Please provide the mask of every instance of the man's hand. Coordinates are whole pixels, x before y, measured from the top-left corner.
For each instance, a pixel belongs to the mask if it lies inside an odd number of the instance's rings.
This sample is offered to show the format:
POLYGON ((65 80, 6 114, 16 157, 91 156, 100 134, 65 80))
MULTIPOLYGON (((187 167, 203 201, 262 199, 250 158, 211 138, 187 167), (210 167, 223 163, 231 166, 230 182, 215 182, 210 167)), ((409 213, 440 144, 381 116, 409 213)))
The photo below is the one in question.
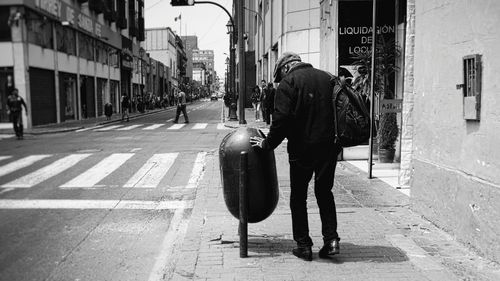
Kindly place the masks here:
POLYGON ((263 144, 264 138, 260 137, 250 137, 250 142, 253 147, 256 147, 263 148, 263 144))

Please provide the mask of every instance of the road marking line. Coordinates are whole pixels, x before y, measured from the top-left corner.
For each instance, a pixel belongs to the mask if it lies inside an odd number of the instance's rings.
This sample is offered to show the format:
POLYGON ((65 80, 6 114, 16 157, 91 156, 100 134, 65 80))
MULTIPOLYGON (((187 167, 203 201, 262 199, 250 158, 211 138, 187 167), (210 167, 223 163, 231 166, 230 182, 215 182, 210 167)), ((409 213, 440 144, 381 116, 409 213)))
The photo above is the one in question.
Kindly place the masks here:
POLYGON ((14 134, 0 134, 0 139, 6 139, 14 137, 14 134))
POLYGON ((17 200, 5 199, 0 201, 0 209, 114 209, 147 210, 185 209, 193 207, 193 200, 179 201, 150 201, 128 200, 61 200, 57 199, 41 200, 17 200))
POLYGON ((186 186, 186 190, 187 189, 197 188, 199 181, 202 177, 204 173, 204 168, 206 161, 206 152, 201 152, 197 154, 197 155, 188 183, 186 186))
POLYGON ((124 125, 113 125, 111 126, 110 126, 94 130, 95 131, 107 131, 111 130, 116 129, 123 126, 124 125))
POLYGON ((170 169, 178 155, 178 153, 165 153, 163 154, 154 154, 127 182, 123 187, 150 188, 156 188, 159 184, 162 179, 170 169))
POLYGON ((207 127, 208 123, 197 123, 191 128, 194 130, 201 129, 205 129, 207 127))
POLYGON ((91 130, 97 129, 105 126, 103 125, 99 125, 91 127, 90 127, 77 130, 74 132, 81 132, 91 130))
POLYGON ((183 240, 187 231, 188 225, 188 219, 183 219, 184 211, 178 208, 174 213, 167 232, 162 242, 159 254, 151 271, 149 276, 148 281, 154 281, 169 280, 175 267, 176 256, 175 252, 179 247, 183 240))
POLYGON ((176 130, 180 129, 186 125, 184 124, 175 124, 171 126, 167 129, 170 130, 176 130))
POLYGON ((31 165, 36 162, 45 158, 52 156, 53 155, 31 155, 5 165, 0 167, 0 177, 8 174, 31 165))
POLYGON ((143 125, 144 124, 135 124, 137 125, 132 125, 125 127, 117 129, 117 131, 126 131, 134 129, 143 125))
POLYGON ((169 119, 165 122, 171 122, 175 119, 173 118, 169 119))
POLYGON ((8 159, 9 159, 13 156, 0 156, 0 161, 8 159))
POLYGON ((143 130, 154 130, 161 127, 165 125, 166 124, 156 124, 152 125, 142 129, 143 130))
POLYGON ((54 176, 59 174, 73 166, 77 164, 77 163, 91 155, 92 154, 72 154, 56 161, 53 163, 38 170, 24 176, 8 183, 2 185, 2 187, 9 188, 29 188, 42 182, 54 176))
POLYGON ((93 187, 100 181, 110 174, 124 163, 134 155, 133 153, 117 153, 113 154, 102 160, 97 164, 75 178, 71 180, 65 184, 61 185, 60 188, 80 188, 93 187))
POLYGON ((223 123, 219 123, 217 126, 217 129, 220 130, 228 130, 231 128, 226 127, 223 123))

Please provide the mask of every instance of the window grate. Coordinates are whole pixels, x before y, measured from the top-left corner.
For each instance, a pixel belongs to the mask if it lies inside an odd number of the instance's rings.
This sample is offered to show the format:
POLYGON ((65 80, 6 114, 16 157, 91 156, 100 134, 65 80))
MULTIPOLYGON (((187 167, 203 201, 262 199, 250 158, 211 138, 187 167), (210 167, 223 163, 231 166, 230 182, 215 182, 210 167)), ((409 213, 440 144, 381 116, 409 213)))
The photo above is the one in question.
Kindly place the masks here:
POLYGON ((480 116, 481 78, 481 55, 476 54, 463 57, 463 68, 464 82, 463 86, 464 108, 464 119, 469 120, 480 120, 480 116))

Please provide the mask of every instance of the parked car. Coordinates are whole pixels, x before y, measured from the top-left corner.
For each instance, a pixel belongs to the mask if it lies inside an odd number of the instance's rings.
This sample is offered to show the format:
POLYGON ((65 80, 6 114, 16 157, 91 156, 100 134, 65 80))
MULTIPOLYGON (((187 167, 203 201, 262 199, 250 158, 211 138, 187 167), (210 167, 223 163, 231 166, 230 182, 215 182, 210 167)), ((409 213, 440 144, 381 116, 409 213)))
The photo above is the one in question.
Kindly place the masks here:
POLYGON ((217 94, 213 93, 211 96, 210 100, 213 101, 215 100, 216 102, 218 99, 217 94))

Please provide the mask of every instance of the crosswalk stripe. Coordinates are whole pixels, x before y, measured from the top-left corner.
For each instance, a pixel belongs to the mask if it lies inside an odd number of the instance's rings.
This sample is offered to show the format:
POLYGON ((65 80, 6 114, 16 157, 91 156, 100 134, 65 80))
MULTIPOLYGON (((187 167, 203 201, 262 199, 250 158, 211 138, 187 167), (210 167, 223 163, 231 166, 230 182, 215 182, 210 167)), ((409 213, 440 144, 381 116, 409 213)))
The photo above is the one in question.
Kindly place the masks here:
POLYGON ((98 129, 99 128, 104 127, 104 125, 99 125, 91 127, 90 127, 77 130, 74 132, 82 132, 90 130, 98 129))
POLYGON ((197 123, 191 128, 194 129, 205 129, 207 127, 208 123, 197 123))
POLYGON ((166 124, 154 124, 152 125, 142 129, 143 130, 154 130, 161 127, 165 125, 166 124))
POLYGON ((60 186, 62 188, 89 188, 93 187, 100 181, 110 174, 124 163, 134 155, 133 153, 117 153, 109 156, 104 159, 94 166, 70 181, 60 186))
POLYGON ((139 125, 132 125, 125 127, 117 129, 119 131, 126 131, 134 129, 138 127, 142 126, 142 124, 137 124, 139 125))
POLYGON ((0 161, 8 159, 9 159, 13 156, 0 156, 0 161))
POLYGON ((177 130, 182 128, 186 125, 184 124, 175 124, 166 129, 171 130, 177 130))
POLYGON ((92 154, 72 154, 56 161, 53 163, 29 174, 3 185, 2 187, 9 188, 28 188, 38 184, 54 176, 59 174, 75 165, 80 161, 86 158, 92 154))
POLYGON ((29 166, 38 161, 51 156, 52 155, 31 155, 5 165, 0 167, 0 177, 6 175, 15 171, 26 167, 29 166))
POLYGON ((153 188, 157 187, 162 179, 170 169, 178 155, 178 153, 165 153, 163 154, 156 154, 151 157, 128 181, 123 187, 149 188, 153 188))
POLYGON ((194 204, 193 200, 151 201, 127 200, 76 200, 54 199, 29 200, 23 199, 19 200, 13 199, 4 199, 0 201, 0 209, 117 209, 140 210, 156 210, 183 209, 192 208, 194 204))
POLYGON ((187 188, 196 188, 200 179, 202 177, 204 170, 206 156, 207 152, 201 152, 197 154, 197 155, 188 183, 186 187, 187 188))
POLYGON ((116 129, 123 126, 124 125, 111 125, 113 126, 109 126, 102 128, 100 128, 93 131, 107 131, 111 130, 116 129))

